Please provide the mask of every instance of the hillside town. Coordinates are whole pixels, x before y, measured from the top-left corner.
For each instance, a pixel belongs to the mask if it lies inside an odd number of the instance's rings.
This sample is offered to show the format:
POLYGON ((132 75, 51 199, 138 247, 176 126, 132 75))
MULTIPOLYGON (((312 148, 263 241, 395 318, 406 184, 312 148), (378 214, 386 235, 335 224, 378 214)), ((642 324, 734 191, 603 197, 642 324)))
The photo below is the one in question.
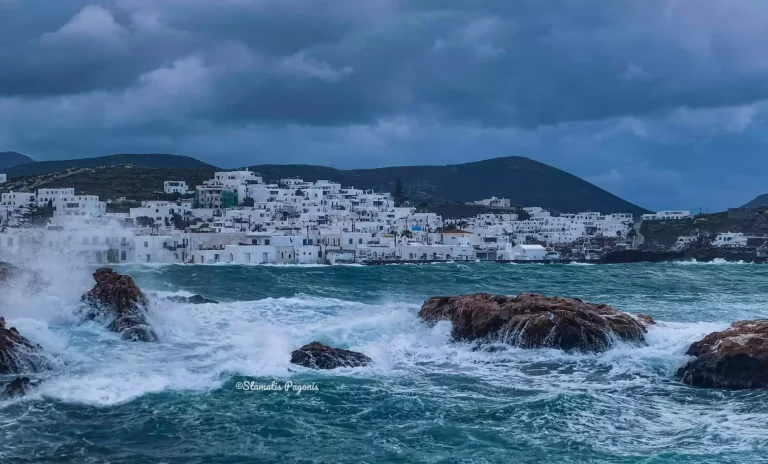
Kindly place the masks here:
MULTIPOLYGON (((535 206, 513 209, 509 199, 498 198, 478 199, 471 204, 485 207, 486 212, 472 217, 445 218, 409 204, 398 181, 392 194, 359 189, 327 181, 306 182, 296 178, 266 181, 257 173, 247 170, 216 172, 213 178, 192 189, 182 180, 164 181, 165 200, 146 200, 124 212, 109 211, 125 199, 104 200, 92 195, 79 195, 74 188, 45 188, 32 192, 5 192, 0 199, 0 253, 13 253, 41 247, 83 257, 96 263, 227 264, 310 264, 475 261, 522 262, 597 261, 608 251, 633 249, 642 244, 640 221, 683 220, 691 216, 689 211, 662 211, 636 218, 630 213, 583 212, 576 214, 557 214, 535 206)), ((748 245, 743 233, 721 233, 711 239, 712 247, 740 247, 748 245)), ((674 246, 682 249, 700 240, 696 236, 680 236, 674 246)))

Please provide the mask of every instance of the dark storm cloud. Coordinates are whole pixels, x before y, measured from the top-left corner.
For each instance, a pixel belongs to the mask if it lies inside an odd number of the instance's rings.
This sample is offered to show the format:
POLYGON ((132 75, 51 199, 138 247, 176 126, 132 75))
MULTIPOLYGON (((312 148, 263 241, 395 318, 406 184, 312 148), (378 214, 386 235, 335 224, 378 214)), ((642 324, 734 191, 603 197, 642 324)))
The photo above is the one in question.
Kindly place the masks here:
MULTIPOLYGON (((741 164, 767 168, 760 150, 763 103, 768 96, 768 60, 761 37, 768 28, 768 4, 746 0, 721 1, 711 0, 525 0, 513 1, 467 0, 57 0, 0 0, 0 148, 14 149, 42 157, 83 156, 115 151, 176 151, 225 165, 276 160, 322 163, 348 167, 411 163, 450 163, 514 154, 529 156, 568 169, 650 208, 670 199, 670 189, 680 192, 674 202, 689 202, 719 169, 716 160, 725 151, 741 164), (660 182, 643 182, 639 174, 660 182)), ((720 204, 759 192, 758 182, 738 178, 743 188, 737 193, 714 193, 708 204, 720 204)))

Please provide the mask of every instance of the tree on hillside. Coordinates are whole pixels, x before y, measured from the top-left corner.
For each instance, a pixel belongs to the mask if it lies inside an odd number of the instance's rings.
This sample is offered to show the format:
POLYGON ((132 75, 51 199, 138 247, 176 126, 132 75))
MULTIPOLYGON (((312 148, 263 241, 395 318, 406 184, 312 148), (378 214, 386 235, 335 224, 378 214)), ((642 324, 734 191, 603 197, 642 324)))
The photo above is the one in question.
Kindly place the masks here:
POLYGON ((137 226, 142 227, 151 228, 149 227, 154 227, 156 221, 152 218, 147 216, 141 216, 137 218, 136 217, 136 222, 137 226))
POLYGON ((176 212, 173 216, 173 220, 174 228, 178 230, 185 230, 187 226, 187 221, 184 220, 183 216, 177 213, 176 212))
POLYGON ((398 207, 403 205, 408 199, 405 193, 405 188, 400 178, 397 178, 395 182, 393 194, 393 198, 396 206, 398 207))
POLYGON ((30 227, 41 227, 47 225, 54 214, 53 200, 49 200, 46 206, 39 206, 33 199, 26 208, 22 215, 21 222, 30 227))

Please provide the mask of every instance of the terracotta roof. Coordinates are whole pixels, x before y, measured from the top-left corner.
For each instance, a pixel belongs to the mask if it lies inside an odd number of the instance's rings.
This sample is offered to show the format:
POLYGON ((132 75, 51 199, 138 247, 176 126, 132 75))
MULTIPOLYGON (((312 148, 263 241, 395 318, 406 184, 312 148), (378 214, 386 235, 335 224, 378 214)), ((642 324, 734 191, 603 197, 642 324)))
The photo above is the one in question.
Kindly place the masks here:
POLYGON ((473 234, 470 232, 458 229, 452 229, 450 230, 444 231, 443 234, 473 234))

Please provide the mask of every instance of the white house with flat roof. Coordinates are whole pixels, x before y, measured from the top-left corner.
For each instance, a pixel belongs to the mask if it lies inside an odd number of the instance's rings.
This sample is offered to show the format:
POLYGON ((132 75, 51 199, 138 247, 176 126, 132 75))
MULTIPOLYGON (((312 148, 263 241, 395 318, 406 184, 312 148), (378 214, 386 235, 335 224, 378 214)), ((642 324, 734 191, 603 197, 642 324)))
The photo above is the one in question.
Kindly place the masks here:
POLYGON ((524 244, 519 244, 512 247, 511 258, 514 260, 519 260, 540 261, 545 259, 547 252, 545 248, 541 245, 535 244, 528 245, 524 244))
POLYGON ((691 216, 690 211, 686 210, 669 210, 665 211, 660 211, 655 213, 642 215, 642 219, 650 221, 659 220, 676 220, 689 218, 691 216))
POLYGON ((164 181, 164 192, 167 194, 186 194, 189 190, 187 185, 185 181, 164 181))
POLYGON ((723 247, 746 247, 748 242, 747 237, 742 233, 738 233, 728 232, 726 233, 721 233, 716 236, 712 242, 712 246, 723 247))
POLYGON ((499 198, 492 196, 492 198, 475 201, 474 204, 486 206, 491 207, 510 207, 511 203, 510 199, 499 198))

